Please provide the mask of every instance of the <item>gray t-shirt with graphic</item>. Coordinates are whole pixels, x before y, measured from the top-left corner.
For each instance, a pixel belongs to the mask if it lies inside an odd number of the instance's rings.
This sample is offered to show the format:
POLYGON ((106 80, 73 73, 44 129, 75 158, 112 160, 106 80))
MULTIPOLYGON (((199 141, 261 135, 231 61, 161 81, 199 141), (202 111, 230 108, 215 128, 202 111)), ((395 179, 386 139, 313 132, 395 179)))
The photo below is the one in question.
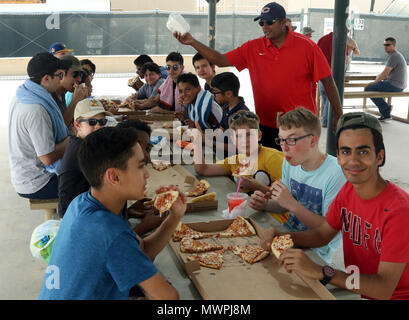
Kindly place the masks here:
POLYGON ((407 86, 407 67, 405 59, 401 53, 396 50, 389 56, 389 57, 386 64, 387 67, 391 67, 393 68, 386 79, 394 86, 401 89, 405 89, 407 86))

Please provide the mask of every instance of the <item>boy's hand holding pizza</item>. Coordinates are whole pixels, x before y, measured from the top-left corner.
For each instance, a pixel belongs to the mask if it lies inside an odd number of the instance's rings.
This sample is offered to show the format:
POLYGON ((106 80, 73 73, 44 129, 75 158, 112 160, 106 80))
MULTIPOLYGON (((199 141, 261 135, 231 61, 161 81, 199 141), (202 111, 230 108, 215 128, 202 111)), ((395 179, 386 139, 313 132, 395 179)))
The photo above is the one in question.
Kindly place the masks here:
POLYGON ((158 212, 162 215, 164 212, 169 211, 170 215, 179 218, 183 217, 187 207, 187 201, 185 196, 176 186, 172 185, 166 186, 161 186, 155 190, 156 194, 155 202, 154 203, 154 207, 160 211, 158 212))

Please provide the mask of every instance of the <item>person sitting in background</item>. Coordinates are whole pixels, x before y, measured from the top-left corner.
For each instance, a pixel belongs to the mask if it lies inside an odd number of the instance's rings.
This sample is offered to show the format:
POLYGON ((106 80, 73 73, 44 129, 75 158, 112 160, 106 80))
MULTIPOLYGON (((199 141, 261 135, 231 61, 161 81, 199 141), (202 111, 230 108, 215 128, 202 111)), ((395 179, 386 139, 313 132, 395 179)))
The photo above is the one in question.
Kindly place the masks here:
MULTIPOLYGON (((346 181, 336 158, 319 150, 319 139, 321 132, 320 120, 314 113, 304 107, 300 107, 283 114, 277 115, 277 123, 279 127, 279 136, 275 142, 281 145, 285 159, 283 163, 281 180, 275 181, 272 185, 271 191, 265 192, 256 191, 251 197, 249 206, 256 210, 271 212, 288 216, 284 226, 291 231, 298 231, 314 229, 324 221, 329 207, 346 181)), ((325 262, 331 263, 333 255, 340 245, 341 234, 338 234, 330 243, 322 247, 313 249, 325 262)))
MULTIPOLYGON (((379 75, 377 75, 375 80, 367 85, 364 89, 366 91, 393 92, 402 92, 407 86, 407 65, 404 57, 396 48, 396 39, 389 37, 384 40, 384 50, 389 56, 384 69, 379 75)), ((377 120, 383 121, 390 120, 391 118, 392 105, 387 104, 384 98, 370 98, 372 101, 378 108, 381 115, 377 120)))
MULTIPOLYGON (((141 81, 141 77, 143 79, 144 77, 142 72, 142 68, 145 63, 152 63, 153 61, 148 55, 144 54, 143 54, 139 56, 133 62, 136 67, 136 74, 137 74, 136 78, 133 82, 132 88, 137 91, 145 84, 141 81)), ((167 78, 168 74, 165 67, 161 66, 160 67, 161 76, 164 80, 165 79, 167 78)))
POLYGON ((151 109, 151 112, 166 113, 173 113, 175 112, 179 114, 185 112, 185 106, 180 103, 179 92, 176 87, 176 82, 179 76, 184 73, 184 60, 182 55, 178 52, 171 52, 166 58, 166 69, 168 72, 168 76, 165 82, 160 86, 158 90, 159 94, 156 99, 158 106, 151 109))
POLYGON ((65 72, 61 81, 55 93, 51 94, 59 107, 61 112, 63 116, 65 125, 71 129, 74 118, 74 111, 76 106, 78 102, 88 97, 88 88, 79 85, 85 75, 85 72, 77 58, 71 55, 65 55, 59 59, 66 61, 70 61, 71 65, 70 69, 65 72), (73 98, 68 106, 65 100, 65 95, 67 91, 72 92, 73 94, 73 98))
POLYGON ((80 194, 89 190, 90 186, 80 169, 77 157, 78 150, 81 143, 86 136, 95 131, 105 126, 107 122, 106 115, 113 115, 106 111, 98 100, 94 99, 84 99, 77 104, 74 113, 74 122, 73 124, 76 131, 76 135, 71 137, 63 157, 62 160, 59 178, 59 187, 58 196, 59 200, 58 205, 58 213, 61 219, 63 218, 68 207, 72 200, 80 194))
POLYGON ((243 97, 239 96, 240 83, 239 80, 235 74, 230 72, 225 72, 215 76, 212 80, 211 85, 214 98, 218 104, 222 107, 223 111, 222 119, 219 125, 225 130, 229 128, 229 124, 228 123, 230 116, 241 110, 249 111, 249 110, 244 101, 243 97))
POLYGON ((196 121, 201 129, 215 129, 219 127, 222 116, 222 108, 214 101, 213 96, 209 91, 201 89, 197 76, 191 73, 187 73, 179 76, 177 80, 177 85, 181 101, 186 107, 186 117, 183 122, 191 128, 196 128, 196 121))
POLYGON ((158 65, 152 62, 148 62, 143 65, 141 72, 145 80, 145 84, 139 89, 136 95, 130 97, 126 100, 132 108, 137 109, 148 109, 153 107, 157 105, 157 97, 159 94, 158 90, 161 85, 165 82, 165 79, 161 78, 161 73, 158 65))
POLYGON ((68 49, 66 45, 62 42, 56 42, 52 44, 49 49, 49 53, 53 54, 56 58, 60 58, 63 56, 71 54, 73 51, 73 49, 68 49))
POLYGON ((49 263, 59 270, 59 289, 49 285, 50 273, 45 274, 39 298, 45 300, 79 299, 92 300, 128 300, 131 288, 137 286, 142 289, 147 299, 179 299, 178 291, 158 272, 152 261, 168 243, 186 210, 186 198, 176 187, 170 186, 161 188, 177 190, 179 195, 176 201, 169 210, 169 214, 159 229, 144 239, 137 236, 124 217, 127 201, 133 199, 142 199, 149 174, 141 147, 138 143, 136 130, 131 128, 106 127, 89 134, 84 140, 78 151, 78 160, 80 167, 91 187, 90 191, 81 194, 71 202, 62 221, 55 239, 49 263))
POLYGON ((211 91, 211 82, 214 76, 216 75, 215 70, 215 66, 216 65, 212 64, 199 53, 197 53, 193 56, 192 61, 193 65, 197 74, 200 78, 205 80, 204 90, 211 91))
MULTIPOLYGON (((283 161, 283 153, 273 148, 265 147, 259 143, 261 139, 261 132, 259 126, 259 119, 257 115, 249 111, 241 110, 231 116, 229 120, 229 128, 235 131, 234 142, 238 154, 245 148, 245 153, 248 158, 256 154, 257 156, 254 160, 254 167, 248 169, 251 174, 241 175, 238 170, 242 161, 237 154, 215 163, 207 164, 202 152, 194 148, 194 166, 196 173, 202 176, 232 176, 234 173, 234 178, 237 182, 236 176, 238 175, 242 178, 241 186, 244 192, 251 192, 259 189, 263 192, 267 192, 271 183, 281 178, 282 165, 283 161), (257 132, 257 135, 252 134, 253 131, 257 132)), ((198 131, 193 131, 193 134, 198 134, 198 131)))
POLYGON ((27 67, 28 78, 18 89, 9 109, 9 153, 11 182, 17 193, 22 197, 36 199, 54 199, 58 197, 58 177, 53 173, 46 169, 62 158, 69 140, 68 131, 58 106, 51 95, 59 86, 65 71, 71 67, 71 61, 58 59, 48 52, 36 54, 30 60, 27 67))
MULTIPOLYGON (((81 83, 85 83, 86 86, 88 90, 88 98, 92 98, 92 89, 93 91, 92 81, 94 77, 96 71, 96 67, 94 63, 91 60, 87 59, 81 59, 80 62, 81 66, 85 73, 81 81, 81 83)), ((66 106, 71 104, 73 92, 67 91, 65 95, 66 106)))

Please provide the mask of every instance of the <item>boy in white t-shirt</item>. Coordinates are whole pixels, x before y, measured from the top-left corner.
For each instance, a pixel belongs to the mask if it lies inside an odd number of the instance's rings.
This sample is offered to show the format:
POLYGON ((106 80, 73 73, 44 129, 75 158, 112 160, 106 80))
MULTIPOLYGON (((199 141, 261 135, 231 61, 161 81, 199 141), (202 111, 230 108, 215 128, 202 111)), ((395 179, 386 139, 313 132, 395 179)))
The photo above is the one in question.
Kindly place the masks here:
MULTIPOLYGON (((319 140, 321 129, 319 118, 307 109, 300 107, 277 117, 277 122, 279 129, 279 135, 275 142, 281 146, 285 157, 282 169, 282 179, 273 182, 271 192, 264 193, 257 191, 251 196, 250 205, 255 210, 264 210, 281 214, 285 214, 289 211, 288 217, 284 225, 291 231, 300 231, 317 227, 324 219, 329 206, 346 181, 336 158, 319 150, 319 140)), ((337 250, 340 242, 340 233, 327 246, 314 249, 319 256, 327 262, 331 262, 333 253, 337 250)))

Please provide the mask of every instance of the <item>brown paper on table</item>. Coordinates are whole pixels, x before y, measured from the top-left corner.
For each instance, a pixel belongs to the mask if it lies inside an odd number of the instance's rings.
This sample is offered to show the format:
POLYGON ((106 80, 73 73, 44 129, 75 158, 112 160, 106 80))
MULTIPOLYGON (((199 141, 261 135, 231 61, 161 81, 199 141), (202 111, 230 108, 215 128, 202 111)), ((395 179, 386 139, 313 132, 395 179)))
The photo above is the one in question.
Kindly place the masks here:
MULTIPOLYGON (((154 170, 149 163, 148 168, 150 176, 147 182, 146 191, 146 197, 154 199, 155 195, 155 190, 161 185, 167 185, 171 184, 177 186, 181 192, 187 192, 193 189, 199 182, 199 180, 187 170, 180 165, 174 165, 162 171, 154 170)), ((187 197, 187 212, 193 212, 211 210, 216 210, 218 207, 218 200, 209 200, 191 203, 191 200, 195 197, 187 197)), ((210 186, 208 193, 212 192, 210 186)))
MULTIPOLYGON (((281 266, 275 256, 271 254, 262 261, 252 264, 247 263, 229 250, 225 250, 223 267, 219 270, 199 266, 198 261, 187 261, 187 256, 192 254, 180 252, 180 243, 170 240, 169 244, 181 264, 201 295, 205 300, 252 300, 256 299, 271 300, 335 300, 334 296, 319 282, 307 279, 297 273, 289 273, 281 266)), ((207 222, 191 223, 186 225, 195 230, 205 232, 219 232, 224 230, 231 224, 233 219, 207 222)), ((250 237, 214 238, 203 239, 203 241, 220 243, 226 247, 230 245, 260 245, 260 240, 258 236, 250 237)), ((262 230, 252 219, 248 219, 256 229, 258 235, 262 230)))

